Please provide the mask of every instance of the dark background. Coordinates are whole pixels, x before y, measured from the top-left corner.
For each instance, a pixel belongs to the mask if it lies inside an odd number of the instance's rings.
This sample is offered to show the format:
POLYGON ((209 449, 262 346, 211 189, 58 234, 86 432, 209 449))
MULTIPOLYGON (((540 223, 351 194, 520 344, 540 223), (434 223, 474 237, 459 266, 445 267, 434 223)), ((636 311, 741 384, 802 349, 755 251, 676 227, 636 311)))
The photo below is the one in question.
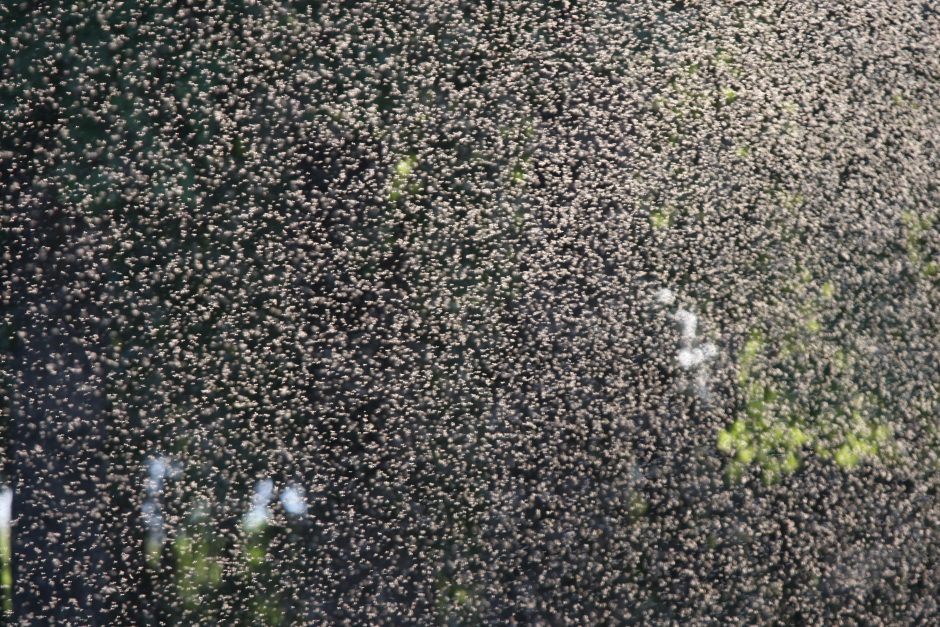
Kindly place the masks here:
POLYGON ((20 624, 930 624, 940 613, 937 405, 940 18, 929 2, 804 3, 584 2, 230 2, 5 2, 0 9, 0 311, 2 316, 4 479, 14 490, 12 554, 0 556, 14 583, 4 590, 8 620, 20 624), (307 514, 293 517, 274 496, 264 525, 245 525, 256 483, 303 487, 307 514), (700 365, 683 368, 676 353, 711 344, 718 353, 700 365), (141 510, 148 499, 160 505, 162 536, 154 541, 141 510), (174 466, 155 496, 146 479, 156 458, 174 466), (683 309, 697 315, 694 334, 678 320, 683 309), (664 287, 679 300, 658 302, 664 287))

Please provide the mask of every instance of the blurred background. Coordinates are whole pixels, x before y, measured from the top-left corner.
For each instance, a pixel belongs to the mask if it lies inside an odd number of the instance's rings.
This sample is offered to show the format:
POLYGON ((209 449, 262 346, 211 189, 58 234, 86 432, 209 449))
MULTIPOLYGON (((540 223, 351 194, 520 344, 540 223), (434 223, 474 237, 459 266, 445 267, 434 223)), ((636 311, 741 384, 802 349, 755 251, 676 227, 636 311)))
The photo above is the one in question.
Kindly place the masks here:
POLYGON ((0 5, 0 327, 3 458, 0 497, 0 592, 7 623, 99 625, 541 624, 929 624, 940 620, 940 505, 937 492, 940 319, 940 14, 930 1, 583 2, 13 0, 0 5))

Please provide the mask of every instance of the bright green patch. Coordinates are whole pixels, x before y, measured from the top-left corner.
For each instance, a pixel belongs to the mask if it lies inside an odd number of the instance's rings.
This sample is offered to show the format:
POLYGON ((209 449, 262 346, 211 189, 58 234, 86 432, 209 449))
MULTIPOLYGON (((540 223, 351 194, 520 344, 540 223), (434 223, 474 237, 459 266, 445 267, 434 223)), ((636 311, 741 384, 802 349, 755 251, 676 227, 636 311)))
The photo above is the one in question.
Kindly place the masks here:
POLYGON ((279 625, 283 624, 284 618, 283 611, 274 600, 268 599, 256 598, 253 604, 253 610, 256 617, 260 620, 260 624, 265 625, 279 625))
POLYGON ((394 202, 398 201, 402 197, 406 190, 407 184, 412 175, 417 164, 417 160, 414 155, 410 155, 401 159, 396 163, 388 196, 389 201, 394 202))
POLYGON ((510 177, 511 182, 516 185, 524 185, 528 178, 527 171, 527 159, 520 159, 513 168, 510 177))
POLYGON ((743 348, 739 357, 739 363, 738 382, 743 385, 747 381, 750 376, 750 370, 757 356, 763 348, 764 343, 762 334, 758 331, 753 331, 750 335, 743 348))
POLYGON ((3 612, 8 616, 12 614, 13 608, 13 591, 12 558, 11 531, 9 527, 0 528, 0 588, 2 588, 3 604, 3 612))
POLYGON ((630 515, 634 518, 639 518, 645 515, 648 510, 648 504, 645 498, 640 493, 633 493, 630 498, 629 507, 630 515))
POLYGON ((257 544, 251 544, 245 549, 246 560, 250 568, 257 568, 264 564, 266 554, 264 547, 257 544))
MULTIPOLYGON (((839 397, 842 386, 839 382, 843 377, 858 378, 852 371, 855 364, 843 347, 826 348, 825 335, 807 343, 806 336, 818 334, 822 327, 817 309, 832 299, 835 289, 831 282, 821 285, 818 297, 805 305, 807 312, 795 320, 796 327, 771 340, 758 331, 751 332, 741 349, 738 358, 738 383, 742 396, 737 418, 727 427, 718 431, 716 441, 718 451, 729 458, 727 469, 729 479, 740 479, 753 466, 765 483, 772 483, 799 469, 805 456, 814 452, 817 457, 831 460, 840 467, 849 470, 868 460, 879 457, 890 448, 891 432, 881 417, 884 411, 883 403, 876 394, 857 393, 839 397), (794 380, 818 387, 818 393, 793 390, 794 380), (822 413, 819 408, 820 397, 835 405, 834 413, 822 413)), ((813 278, 810 272, 799 275, 800 285, 809 284, 813 278)))
POLYGON ((821 324, 817 317, 808 317, 805 322, 805 329, 811 334, 816 334, 820 332, 821 328, 821 324))
POLYGON ((805 199, 801 194, 782 191, 779 194, 779 202, 782 207, 790 210, 795 209, 803 205, 805 199))
POLYGON ((436 584, 436 603, 439 622, 443 624, 479 624, 479 618, 476 614, 475 608, 477 604, 475 592, 468 587, 450 579, 443 575, 439 575, 436 584))
POLYGON ((650 215, 650 223, 654 229, 665 229, 672 225, 672 209, 668 207, 663 207, 653 211, 650 215))

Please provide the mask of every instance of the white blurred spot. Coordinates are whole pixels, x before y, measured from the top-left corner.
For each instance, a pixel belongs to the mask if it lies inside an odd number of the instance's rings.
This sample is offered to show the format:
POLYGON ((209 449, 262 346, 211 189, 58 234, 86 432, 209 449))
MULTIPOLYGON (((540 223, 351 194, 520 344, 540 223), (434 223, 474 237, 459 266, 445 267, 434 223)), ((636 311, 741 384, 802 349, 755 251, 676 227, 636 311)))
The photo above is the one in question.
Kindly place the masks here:
POLYGON ((683 339, 688 341, 695 340, 697 329, 697 316, 691 311, 684 309, 679 309, 673 316, 675 320, 679 323, 683 339))
POLYGON ((284 508, 289 515, 297 517, 303 517, 307 512, 307 505, 304 492, 302 488, 293 484, 281 491, 280 500, 284 508))
POLYGON ((13 492, 11 488, 7 486, 3 486, 0 490, 0 528, 7 528, 10 526, 12 515, 13 492))
POLYGON ((250 531, 255 531, 267 524, 271 514, 268 505, 274 493, 274 485, 272 480, 268 479, 264 479, 257 482, 252 499, 252 504, 251 508, 244 518, 244 526, 250 531))
POLYGON ((673 291, 667 288, 662 288, 657 292, 656 297, 656 301, 661 304, 666 306, 671 305, 675 302, 676 297, 673 291))
POLYGON ((677 357, 680 366, 684 369, 690 369, 699 366, 704 362, 705 358, 703 351, 698 348, 693 349, 683 349, 679 350, 677 357))

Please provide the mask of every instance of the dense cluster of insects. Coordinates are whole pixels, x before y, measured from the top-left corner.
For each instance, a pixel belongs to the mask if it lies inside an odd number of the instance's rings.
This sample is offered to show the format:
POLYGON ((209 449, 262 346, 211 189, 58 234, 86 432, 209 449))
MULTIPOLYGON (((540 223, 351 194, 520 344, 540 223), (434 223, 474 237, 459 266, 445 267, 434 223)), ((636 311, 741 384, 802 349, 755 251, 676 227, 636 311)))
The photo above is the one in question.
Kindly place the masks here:
POLYGON ((940 618, 940 503, 938 497, 940 363, 940 14, 929 1, 762 2, 165 0, 10 2, 0 4, 0 323, 4 452, 0 496, 0 590, 7 619, 26 624, 372 624, 931 624, 940 618))

